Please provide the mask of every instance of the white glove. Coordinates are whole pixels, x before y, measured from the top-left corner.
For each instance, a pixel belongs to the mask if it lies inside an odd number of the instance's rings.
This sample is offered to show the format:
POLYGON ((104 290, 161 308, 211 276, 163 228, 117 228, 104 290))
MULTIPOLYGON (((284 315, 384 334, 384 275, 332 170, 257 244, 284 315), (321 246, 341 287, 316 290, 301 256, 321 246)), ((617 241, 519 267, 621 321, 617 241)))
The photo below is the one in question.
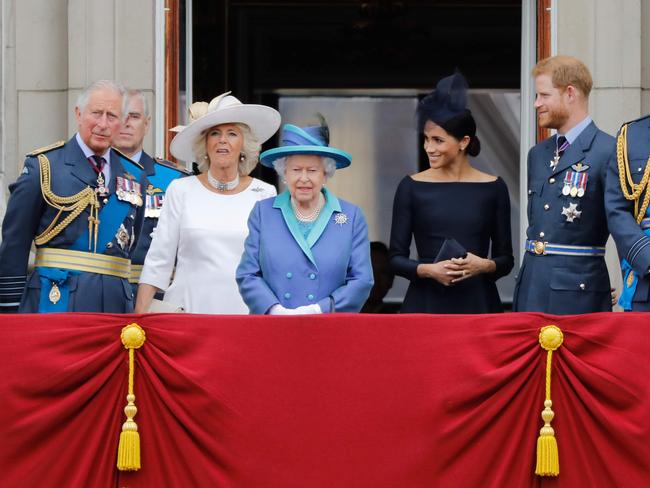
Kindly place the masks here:
POLYGON ((292 315, 293 313, 293 309, 288 309, 284 307, 280 304, 275 304, 269 309, 268 314, 271 315, 292 315))
POLYGON ((302 306, 298 307, 294 309, 285 308, 280 304, 274 304, 269 310, 268 315, 293 315, 316 314, 321 314, 322 310, 318 304, 314 304, 302 306))
POLYGON ((319 305, 320 304, 313 304, 309 305, 301 306, 293 310, 294 314, 302 315, 305 314, 322 314, 322 311, 319 305))

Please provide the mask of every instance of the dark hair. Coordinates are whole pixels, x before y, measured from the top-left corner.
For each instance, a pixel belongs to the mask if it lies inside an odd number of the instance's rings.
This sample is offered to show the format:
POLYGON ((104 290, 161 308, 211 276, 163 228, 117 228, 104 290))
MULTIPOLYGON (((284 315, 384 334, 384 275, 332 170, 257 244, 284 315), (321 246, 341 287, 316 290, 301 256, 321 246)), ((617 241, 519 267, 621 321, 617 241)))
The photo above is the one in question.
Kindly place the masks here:
POLYGON ((466 110, 466 111, 442 123, 438 124, 441 127, 449 134, 458 140, 460 140, 466 136, 470 137, 470 141, 466 148, 467 154, 473 157, 477 156, 480 152, 481 146, 480 141, 476 135, 476 124, 470 110, 466 110))

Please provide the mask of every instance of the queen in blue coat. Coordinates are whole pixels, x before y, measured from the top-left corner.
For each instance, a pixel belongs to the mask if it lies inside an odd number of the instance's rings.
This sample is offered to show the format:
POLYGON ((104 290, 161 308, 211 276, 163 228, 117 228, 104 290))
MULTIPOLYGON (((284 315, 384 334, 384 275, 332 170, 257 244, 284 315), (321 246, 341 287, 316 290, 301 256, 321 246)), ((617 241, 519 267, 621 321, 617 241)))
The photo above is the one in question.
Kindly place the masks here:
POLYGON ((289 189, 276 197, 260 201, 255 204, 248 221, 249 234, 245 242, 245 250, 237 270, 236 277, 241 295, 252 314, 286 315, 340 312, 358 312, 368 297, 373 281, 366 221, 360 208, 338 198, 324 186, 326 181, 335 171, 351 164, 351 154, 329 146, 329 132, 324 119, 321 125, 301 128, 287 123, 283 128, 282 146, 263 152, 260 158, 263 165, 274 168, 289 189))

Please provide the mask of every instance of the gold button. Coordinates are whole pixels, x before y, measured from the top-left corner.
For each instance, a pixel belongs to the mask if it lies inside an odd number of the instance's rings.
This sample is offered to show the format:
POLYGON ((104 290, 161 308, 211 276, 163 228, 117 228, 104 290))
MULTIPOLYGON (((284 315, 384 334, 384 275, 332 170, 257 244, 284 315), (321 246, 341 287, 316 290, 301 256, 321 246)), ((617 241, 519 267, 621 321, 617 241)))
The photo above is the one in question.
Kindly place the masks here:
POLYGON ((545 204, 544 207, 544 208, 547 212, 550 208, 550 205, 549 204, 545 204))
POLYGON ((552 184, 554 184, 556 180, 554 180, 556 179, 552 177, 549 179, 549 183, 552 184))

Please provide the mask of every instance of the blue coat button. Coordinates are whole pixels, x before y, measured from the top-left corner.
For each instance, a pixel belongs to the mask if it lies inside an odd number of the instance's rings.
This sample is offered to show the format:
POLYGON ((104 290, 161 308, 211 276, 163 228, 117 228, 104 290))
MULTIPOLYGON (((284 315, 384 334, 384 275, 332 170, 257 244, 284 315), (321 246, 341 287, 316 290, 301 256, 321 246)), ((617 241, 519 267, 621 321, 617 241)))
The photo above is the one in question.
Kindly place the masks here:
POLYGON ((291 293, 287 292, 284 294, 284 298, 289 299, 291 298, 291 293))
POLYGON ((315 280, 316 279, 316 275, 314 273, 310 273, 309 276, 309 277, 311 280, 315 280))
POLYGON ((310 301, 314 300, 314 296, 313 294, 309 294, 307 297, 310 301))
POLYGON ((291 279, 293 275, 292 274, 291 272, 287 272, 286 274, 286 278, 291 279))

